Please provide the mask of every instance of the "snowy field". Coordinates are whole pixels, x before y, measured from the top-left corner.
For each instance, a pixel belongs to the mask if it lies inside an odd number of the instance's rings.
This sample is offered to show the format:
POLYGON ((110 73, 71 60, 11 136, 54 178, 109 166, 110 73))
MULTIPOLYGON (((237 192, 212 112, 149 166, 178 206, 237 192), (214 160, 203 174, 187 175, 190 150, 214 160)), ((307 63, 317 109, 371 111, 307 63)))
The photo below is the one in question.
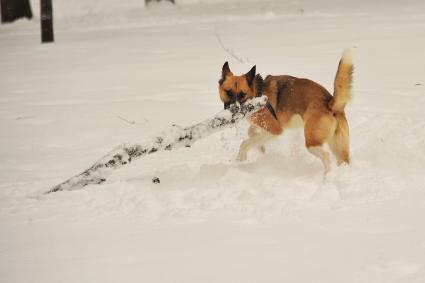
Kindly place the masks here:
POLYGON ((40 45, 38 1, 33 1, 34 21, 23 20, 0 28, 0 282, 321 282, 326 283, 425 282, 425 2, 421 0, 397 1, 340 1, 336 0, 244 1, 182 0, 178 6, 162 5, 145 8, 142 1, 94 0, 54 0, 56 43, 40 45), (51 187, 84 170, 117 145, 126 142, 143 142, 172 124, 191 125, 210 117, 223 108, 218 98, 217 84, 223 63, 228 60, 233 71, 244 74, 255 64, 260 74, 286 74, 313 79, 333 92, 333 80, 342 50, 349 47, 354 51, 354 100, 346 107, 351 131, 352 165, 333 168, 324 183, 321 163, 306 151, 301 130, 291 130, 267 146, 267 153, 251 152, 246 163, 234 161, 240 143, 246 135, 247 123, 242 123, 181 150, 153 154, 117 171, 103 185, 90 185, 83 190, 42 195, 51 187), (152 177, 160 177, 161 184, 152 183, 152 177))

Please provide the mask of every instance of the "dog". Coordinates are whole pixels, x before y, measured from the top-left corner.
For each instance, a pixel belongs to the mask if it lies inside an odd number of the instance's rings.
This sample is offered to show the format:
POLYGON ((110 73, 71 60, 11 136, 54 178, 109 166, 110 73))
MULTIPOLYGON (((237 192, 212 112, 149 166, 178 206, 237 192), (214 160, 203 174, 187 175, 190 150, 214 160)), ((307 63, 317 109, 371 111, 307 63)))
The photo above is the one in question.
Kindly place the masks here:
POLYGON ((256 74, 256 65, 250 71, 240 76, 234 75, 230 69, 228 62, 223 64, 221 77, 219 81, 219 96, 226 110, 231 104, 238 102, 242 104, 247 100, 258 96, 265 95, 269 98, 266 107, 253 114, 250 118, 251 125, 248 130, 248 138, 241 143, 237 158, 240 162, 246 160, 248 151, 253 148, 258 148, 261 152, 265 152, 264 144, 283 133, 297 117, 301 117, 304 129, 305 145, 309 152, 321 160, 324 168, 324 176, 330 171, 330 153, 323 147, 327 143, 339 165, 350 162, 349 141, 349 126, 344 110, 346 105, 352 98, 353 63, 350 50, 345 50, 339 62, 334 82, 334 91, 332 96, 323 86, 311 80, 285 75, 275 76, 269 75, 263 80, 260 74, 256 74))

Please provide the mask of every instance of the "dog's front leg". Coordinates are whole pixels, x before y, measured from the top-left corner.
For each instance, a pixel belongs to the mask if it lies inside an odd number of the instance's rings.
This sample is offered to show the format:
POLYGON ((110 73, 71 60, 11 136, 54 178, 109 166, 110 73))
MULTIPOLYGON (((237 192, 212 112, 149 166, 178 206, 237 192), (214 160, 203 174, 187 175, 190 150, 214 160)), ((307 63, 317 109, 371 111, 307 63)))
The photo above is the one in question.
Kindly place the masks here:
POLYGON ((240 146, 239 152, 237 158, 237 160, 241 161, 245 161, 247 158, 247 154, 250 149, 257 147, 261 150, 260 151, 264 152, 265 150, 264 144, 268 141, 273 138, 273 135, 262 129, 254 125, 251 125, 248 131, 248 139, 244 140, 240 146))

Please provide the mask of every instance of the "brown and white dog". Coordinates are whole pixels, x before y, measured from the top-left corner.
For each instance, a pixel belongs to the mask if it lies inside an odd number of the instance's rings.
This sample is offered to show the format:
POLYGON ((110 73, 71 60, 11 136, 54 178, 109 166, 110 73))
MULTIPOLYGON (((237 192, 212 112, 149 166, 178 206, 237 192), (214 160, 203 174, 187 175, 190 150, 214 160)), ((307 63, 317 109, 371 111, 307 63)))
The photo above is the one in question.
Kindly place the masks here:
POLYGON ((257 74, 255 65, 247 74, 236 76, 231 72, 228 62, 223 65, 221 78, 219 82, 219 94, 225 108, 236 102, 242 103, 256 96, 266 95, 268 99, 267 107, 253 114, 250 119, 251 125, 248 131, 248 138, 242 142, 237 159, 241 161, 246 160, 248 151, 256 146, 260 151, 265 152, 264 144, 271 139, 283 133, 286 128, 290 127, 292 121, 297 117, 301 117, 304 125, 305 144, 310 153, 319 158, 323 163, 325 174, 330 171, 330 157, 328 151, 323 147, 326 142, 336 158, 338 165, 350 162, 349 145, 349 128, 344 110, 345 106, 351 99, 351 93, 353 66, 350 51, 345 51, 340 61, 334 82, 334 91, 333 96, 322 86, 315 82, 308 79, 295 77, 286 75, 276 76, 269 75, 263 80, 261 76, 257 74))

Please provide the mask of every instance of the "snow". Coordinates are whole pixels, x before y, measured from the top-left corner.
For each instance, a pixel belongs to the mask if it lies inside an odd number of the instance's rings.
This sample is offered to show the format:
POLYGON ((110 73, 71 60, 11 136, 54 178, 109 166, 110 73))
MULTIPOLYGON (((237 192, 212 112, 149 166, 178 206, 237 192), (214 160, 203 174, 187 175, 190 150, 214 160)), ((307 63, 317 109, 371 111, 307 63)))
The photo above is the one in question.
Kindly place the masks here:
POLYGON ((421 1, 360 1, 346 2, 334 0, 264 1, 182 1, 178 6, 162 5, 144 8, 143 1, 55 0, 55 44, 40 45, 37 1, 32 2, 35 19, 0 26, 0 282, 357 282, 425 282, 425 277, 425 97, 425 4, 421 1), (352 48, 355 67, 353 100, 346 108, 350 126, 352 162, 350 166, 334 167, 324 183, 320 161, 307 153, 301 130, 290 130, 267 146, 267 153, 250 152, 246 163, 235 162, 239 145, 246 135, 247 122, 211 136, 188 148, 149 155, 115 172, 107 182, 81 190, 43 195, 51 187, 82 171, 119 144, 145 142, 173 124, 188 126, 208 118, 221 110, 217 88, 221 65, 228 60, 234 73, 245 73, 255 64, 260 74, 288 74, 313 79, 331 91, 339 58, 344 48, 352 48), (240 62, 224 50, 219 41, 239 58, 240 62), (154 177, 160 178, 161 184, 151 183, 154 177))

